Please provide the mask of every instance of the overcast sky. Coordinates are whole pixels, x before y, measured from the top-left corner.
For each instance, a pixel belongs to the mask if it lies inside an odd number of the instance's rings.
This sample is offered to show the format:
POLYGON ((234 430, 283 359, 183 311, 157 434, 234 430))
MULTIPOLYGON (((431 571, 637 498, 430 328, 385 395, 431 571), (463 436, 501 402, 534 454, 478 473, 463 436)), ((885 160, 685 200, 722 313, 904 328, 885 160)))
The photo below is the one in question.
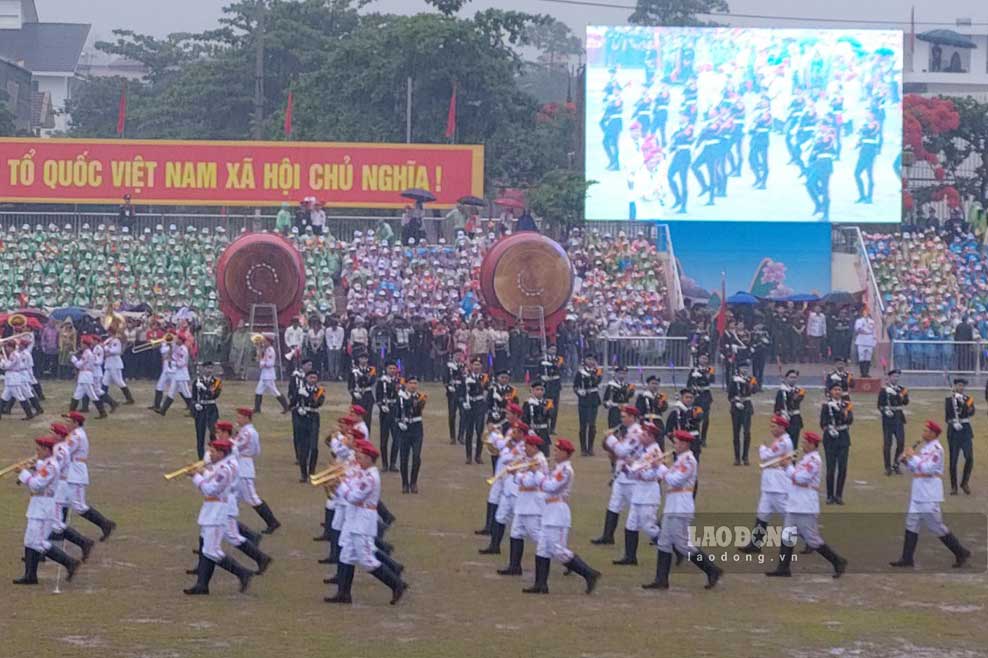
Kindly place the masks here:
MULTIPOLYGON (((52 22, 87 22, 93 24, 96 38, 109 38, 111 29, 123 27, 158 36, 177 31, 197 31, 214 26, 227 0, 36 0, 40 20, 52 22)), ((733 13, 852 20, 902 20, 901 28, 908 26, 911 5, 915 7, 918 27, 925 30, 943 25, 923 25, 923 21, 953 23, 956 18, 970 18, 977 22, 988 23, 988 3, 983 0, 921 0, 911 3, 907 0, 831 0, 815 2, 792 2, 785 0, 728 0, 733 13)), ((588 0, 597 4, 615 5, 616 8, 571 5, 543 0, 473 0, 463 11, 467 14, 489 7, 548 13, 568 23, 575 32, 582 34, 587 24, 615 24, 625 22, 631 10, 621 6, 633 6, 636 0, 588 0)), ((413 13, 431 8, 420 0, 377 0, 369 7, 382 12, 413 13)), ((735 24, 789 27, 828 26, 817 22, 774 19, 737 19, 730 21, 735 24)), ((854 26, 846 24, 832 24, 831 27, 854 26)), ((881 25, 869 27, 895 27, 881 25)))

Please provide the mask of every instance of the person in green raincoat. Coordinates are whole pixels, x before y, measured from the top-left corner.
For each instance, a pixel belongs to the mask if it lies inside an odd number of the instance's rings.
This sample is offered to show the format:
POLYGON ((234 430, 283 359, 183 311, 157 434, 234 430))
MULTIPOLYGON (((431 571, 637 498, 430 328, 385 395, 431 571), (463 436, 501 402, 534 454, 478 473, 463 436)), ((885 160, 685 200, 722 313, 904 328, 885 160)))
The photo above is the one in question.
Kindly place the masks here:
POLYGON ((279 234, 288 235, 293 223, 293 215, 289 208, 289 204, 287 202, 283 202, 276 216, 275 229, 279 234))

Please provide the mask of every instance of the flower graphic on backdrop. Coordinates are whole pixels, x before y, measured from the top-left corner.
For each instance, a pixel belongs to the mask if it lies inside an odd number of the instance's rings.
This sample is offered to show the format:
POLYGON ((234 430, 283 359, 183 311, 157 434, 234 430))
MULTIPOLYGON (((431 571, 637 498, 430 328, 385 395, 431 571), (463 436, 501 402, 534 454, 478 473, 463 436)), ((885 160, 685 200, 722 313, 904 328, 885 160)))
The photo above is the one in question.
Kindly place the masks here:
POLYGON ((750 293, 758 297, 781 298, 793 294, 793 290, 785 284, 787 267, 782 261, 775 261, 769 258, 763 258, 756 270, 750 289, 750 293))

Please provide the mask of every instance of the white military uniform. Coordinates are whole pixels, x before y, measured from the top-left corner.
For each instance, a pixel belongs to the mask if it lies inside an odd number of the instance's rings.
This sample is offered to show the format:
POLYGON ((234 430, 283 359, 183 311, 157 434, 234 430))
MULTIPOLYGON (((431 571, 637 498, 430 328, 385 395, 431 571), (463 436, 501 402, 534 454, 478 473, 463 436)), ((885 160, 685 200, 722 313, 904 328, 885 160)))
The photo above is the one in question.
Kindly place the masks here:
POLYGON ((68 470, 67 483, 68 481, 69 502, 74 512, 81 515, 90 509, 86 501, 86 489, 90 482, 88 471, 89 443, 87 433, 83 427, 78 427, 71 431, 65 442, 69 445, 71 460, 68 470))
POLYGON ((855 338, 854 340, 859 361, 871 361, 877 341, 875 331, 875 323, 872 317, 859 317, 855 322, 854 326, 855 338))
POLYGON ((270 345, 264 348, 264 351, 258 363, 260 370, 258 383, 255 389, 255 395, 262 395, 269 393, 275 396, 281 395, 276 386, 276 375, 275 366, 277 357, 274 348, 270 345))
POLYGON ((102 343, 97 343, 92 346, 93 360, 93 382, 94 388, 101 396, 104 391, 103 386, 105 352, 102 343))
POLYGON ((226 556, 222 550, 222 544, 229 517, 229 496, 231 487, 236 478, 236 466, 228 456, 218 462, 207 466, 203 473, 198 473, 193 476, 193 482, 204 498, 197 521, 200 527, 200 535, 203 541, 202 548, 202 555, 214 562, 219 562, 226 556))
MULTIPOLYGON (((337 433, 330 441, 330 449, 337 463, 352 463, 353 453, 350 448, 343 443, 341 434, 337 433)), ((342 526, 342 520, 339 528, 335 527, 336 523, 337 505, 336 495, 334 491, 334 495, 327 496, 325 508, 334 512, 332 525, 334 529, 339 530, 342 526)))
POLYGON ((60 532, 64 530, 67 524, 63 520, 63 510, 69 508, 71 499, 68 478, 68 472, 71 462, 71 454, 72 450, 69 440, 70 435, 54 445, 52 458, 55 462, 59 471, 59 477, 54 490, 54 498, 55 502, 52 527, 56 531, 60 532))
POLYGON ((568 533, 571 526, 571 513, 568 502, 573 482, 574 472, 571 462, 568 458, 566 461, 556 464, 550 473, 541 480, 541 490, 544 496, 544 507, 541 520, 541 530, 536 553, 538 557, 553 558, 564 564, 570 562, 575 554, 568 548, 568 533))
POLYGON ((377 534, 378 514, 377 508, 380 498, 381 483, 379 470, 375 465, 367 469, 358 468, 352 477, 344 481, 338 489, 348 505, 345 522, 342 528, 340 562, 350 565, 359 565, 367 571, 373 571, 382 564, 375 556, 375 539, 377 534))
POLYGON ((920 525, 924 525, 939 538, 948 534, 949 530, 943 521, 940 503, 944 500, 942 477, 944 466, 944 451, 938 440, 934 439, 925 443, 915 454, 906 461, 906 465, 913 475, 909 507, 906 517, 906 529, 915 533, 919 532, 920 525))
POLYGON ((256 473, 254 459, 260 456, 261 450, 259 435, 253 424, 249 423, 240 428, 232 440, 238 452, 239 470, 239 477, 236 490, 240 500, 252 507, 256 507, 262 504, 262 500, 257 494, 255 486, 256 473))
POLYGON ((0 398, 5 402, 15 399, 19 402, 23 402, 28 399, 24 390, 22 372, 23 367, 19 350, 14 350, 8 355, 0 357, 0 367, 5 371, 4 386, 0 398))
POLYGON ((818 529, 819 499, 819 490, 822 466, 822 461, 818 449, 804 455, 795 466, 789 465, 785 471, 790 480, 791 484, 787 498, 785 522, 786 529, 795 528, 799 535, 810 548, 818 548, 824 543, 818 529))
MULTIPOLYGON (((785 466, 781 464, 762 469, 761 478, 761 491, 757 509, 756 518, 760 521, 767 523, 772 514, 778 514, 785 515, 788 495, 791 485, 791 478, 787 475, 785 466)), ((793 447, 789 434, 784 434, 777 438, 769 446, 763 445, 759 446, 759 459, 763 463, 792 453, 793 447)))
MULTIPOLYGON (((501 486, 497 509, 495 515, 495 521, 505 526, 512 522, 518 491, 518 484, 514 477, 501 475, 501 486)), ((512 442, 509 439, 501 450, 498 460, 496 474, 500 474, 510 465, 525 459, 524 444, 521 440, 512 442)))
POLYGON ((74 354, 71 358, 71 362, 77 370, 77 375, 76 386, 72 398, 78 401, 88 396, 94 402, 99 400, 101 396, 96 388, 94 377, 94 356, 91 349, 85 348, 80 357, 74 354))
POLYGON ((514 513, 510 534, 511 539, 523 539, 528 538, 537 544, 540 540, 542 517, 545 505, 545 497, 541 489, 541 485, 548 471, 547 461, 543 453, 539 452, 533 457, 523 457, 527 460, 532 459, 538 461, 535 469, 518 472, 514 476, 517 486, 517 498, 515 502, 514 513))
POLYGON ((635 481, 626 471, 624 467, 629 465, 635 461, 641 452, 640 435, 642 429, 637 422, 627 428, 626 435, 620 439, 612 433, 605 438, 604 444, 615 456, 616 460, 614 464, 615 476, 611 486, 611 493, 608 505, 608 511, 619 515, 623 509, 630 508, 635 481))
POLYGON ((163 344, 159 349, 162 362, 162 368, 154 390, 158 392, 172 391, 172 382, 174 378, 174 369, 170 354, 173 348, 169 345, 163 344))
POLYGON ((169 388, 167 393, 167 397, 174 399, 176 392, 180 393, 185 399, 191 398, 192 394, 190 386, 189 363, 189 349, 183 344, 178 344, 172 349, 170 358, 172 365, 173 373, 169 388))
POLYGON ((657 520, 658 510, 661 503, 661 487, 659 483, 660 478, 658 465, 662 452, 657 443, 653 443, 644 449, 640 459, 648 459, 654 462, 654 466, 648 466, 634 473, 630 473, 635 479, 632 489, 631 507, 626 524, 626 529, 633 532, 644 531, 652 540, 657 539, 660 530, 657 520))
POLYGON ((38 383, 34 372, 33 343, 33 333, 32 337, 29 341, 30 345, 25 348, 18 347, 15 353, 20 355, 20 369, 22 389, 26 398, 30 399, 36 397, 32 386, 38 383))
POLYGON ((689 542, 688 527, 694 516, 695 508, 693 494, 697 479, 698 467, 694 454, 690 449, 677 455, 674 465, 669 467, 661 463, 658 468, 659 476, 666 484, 666 494, 661 527, 657 541, 658 551, 672 554, 674 547, 680 555, 689 556, 697 551, 689 542))
POLYGON ((118 337, 111 337, 106 344, 105 350, 104 373, 102 381, 104 388, 108 389, 111 385, 116 386, 122 389, 128 387, 123 375, 123 367, 122 354, 123 348, 122 343, 118 337))
MULTIPOLYGON (((504 435, 499 430, 495 428, 488 435, 489 442, 498 450, 498 454, 495 460, 494 467, 495 477, 501 469, 500 465, 502 457, 509 442, 504 435)), ((487 503, 496 505, 500 498, 504 483, 503 484, 503 477, 495 480, 494 484, 490 488, 487 499, 487 503)))
POLYGON ((19 482, 25 485, 32 496, 26 513, 27 522, 23 542, 25 547, 43 553, 52 546, 48 539, 51 533, 55 511, 54 490, 59 477, 58 463, 50 457, 36 461, 34 472, 24 469, 19 474, 19 482))

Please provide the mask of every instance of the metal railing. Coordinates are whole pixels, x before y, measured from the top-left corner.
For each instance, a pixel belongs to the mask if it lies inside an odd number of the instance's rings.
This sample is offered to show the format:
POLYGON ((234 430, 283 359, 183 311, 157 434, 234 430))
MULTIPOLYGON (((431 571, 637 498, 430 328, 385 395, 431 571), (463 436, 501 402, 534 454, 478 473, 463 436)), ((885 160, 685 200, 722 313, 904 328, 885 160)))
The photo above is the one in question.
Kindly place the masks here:
POLYGON ((613 337, 605 334, 598 338, 599 351, 602 365, 609 370, 621 365, 638 371, 687 370, 692 366, 692 356, 688 337, 652 336, 627 336, 613 337))
POLYGON ((972 341, 932 340, 901 340, 893 339, 891 346, 891 366, 912 374, 942 374, 949 379, 949 374, 964 374, 973 375, 978 380, 988 364, 988 343, 982 340, 972 341))

